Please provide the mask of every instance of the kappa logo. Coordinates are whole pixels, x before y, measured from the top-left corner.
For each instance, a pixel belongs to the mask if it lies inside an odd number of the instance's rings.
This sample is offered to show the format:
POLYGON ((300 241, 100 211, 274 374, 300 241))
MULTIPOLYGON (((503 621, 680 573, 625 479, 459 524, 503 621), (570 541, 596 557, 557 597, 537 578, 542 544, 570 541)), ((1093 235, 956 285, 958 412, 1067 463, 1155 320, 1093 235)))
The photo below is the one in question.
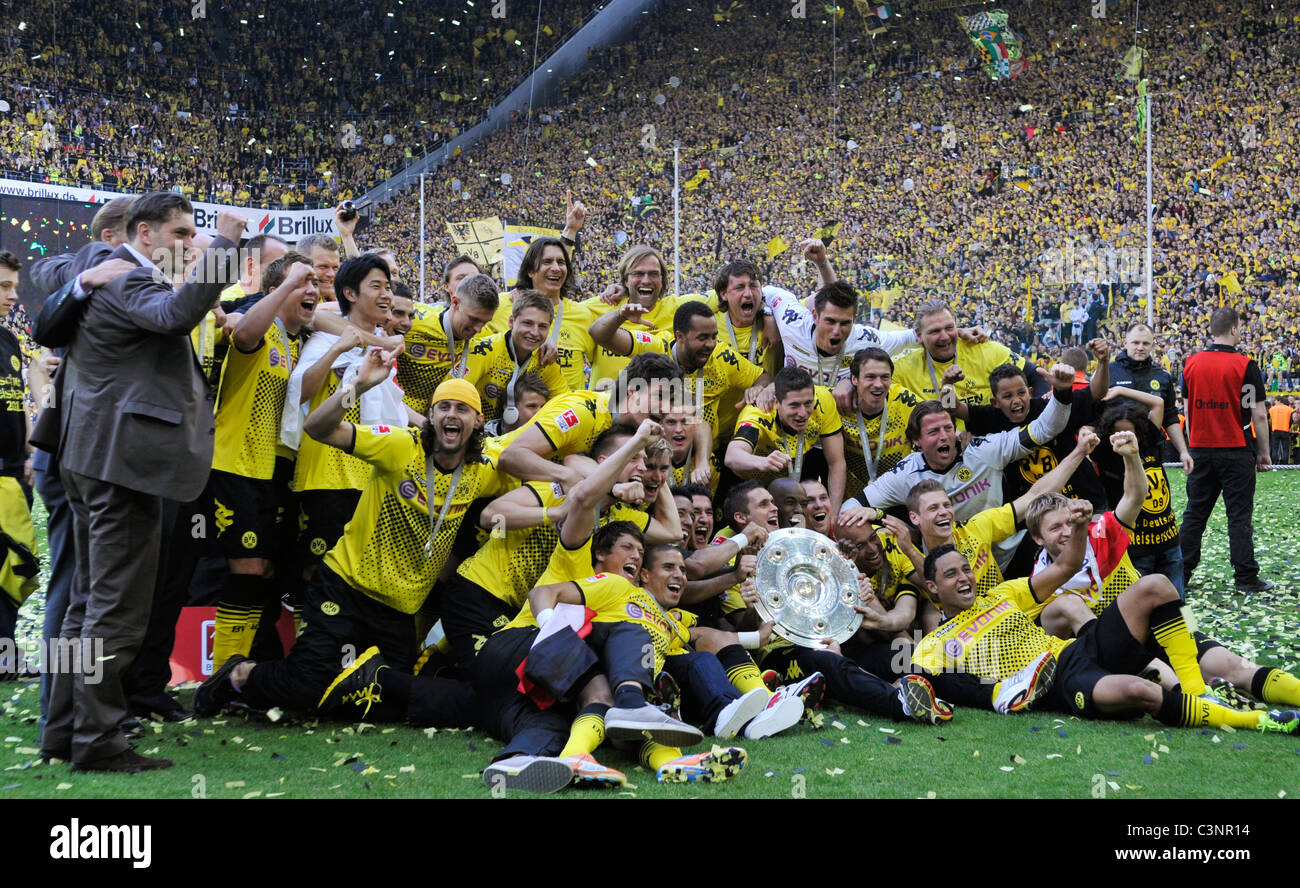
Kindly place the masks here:
POLYGON ((557 417, 555 421, 558 428, 562 431, 567 431, 575 427, 579 424, 579 418, 574 410, 569 409, 557 417))
POLYGON ((1086 704, 1086 699, 1082 691, 1075 693, 1074 701, 1076 708, 1081 711, 1085 710, 1086 704))
POLYGON ((321 612, 328 616, 335 616, 339 614, 340 608, 338 604, 332 601, 328 600, 321 603, 321 612))

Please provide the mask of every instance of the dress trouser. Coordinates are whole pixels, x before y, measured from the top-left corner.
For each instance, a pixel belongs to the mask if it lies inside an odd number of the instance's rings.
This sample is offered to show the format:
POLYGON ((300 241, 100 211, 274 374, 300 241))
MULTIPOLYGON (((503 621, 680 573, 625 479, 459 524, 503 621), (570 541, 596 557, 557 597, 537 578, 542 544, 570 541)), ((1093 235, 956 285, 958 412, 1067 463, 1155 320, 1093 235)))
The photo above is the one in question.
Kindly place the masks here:
POLYGON ((88 762, 116 755, 130 746, 118 726, 127 715, 123 676, 135 658, 148 624, 158 565, 162 516, 162 498, 84 476, 64 468, 61 475, 73 513, 76 551, 76 576, 60 635, 61 640, 79 640, 81 663, 56 663, 41 751, 77 762, 88 762))
MULTIPOLYGON (((59 637, 76 573, 75 543, 73 537, 73 514, 56 467, 35 471, 36 489, 45 505, 47 513, 47 540, 50 573, 45 592, 45 613, 43 631, 47 651, 51 649, 50 641, 59 637)), ((43 729, 48 711, 53 675, 46 670, 41 677, 40 722, 43 729)))
POLYGON ((1235 582, 1248 583, 1258 580, 1259 566, 1254 556, 1253 539, 1253 514, 1256 479, 1254 450, 1242 448, 1194 448, 1190 451, 1195 465, 1187 480, 1187 505, 1179 524, 1185 576, 1190 579, 1200 561, 1202 538, 1206 523, 1221 493, 1227 514, 1230 556, 1235 582))

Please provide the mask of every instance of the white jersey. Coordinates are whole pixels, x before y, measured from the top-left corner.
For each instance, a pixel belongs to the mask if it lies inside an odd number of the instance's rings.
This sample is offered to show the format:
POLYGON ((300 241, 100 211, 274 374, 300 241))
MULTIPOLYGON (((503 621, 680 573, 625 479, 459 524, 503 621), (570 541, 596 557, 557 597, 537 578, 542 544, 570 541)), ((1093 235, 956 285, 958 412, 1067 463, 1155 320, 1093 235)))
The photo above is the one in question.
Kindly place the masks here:
MULTIPOLYGON (((1070 417, 1071 405, 1052 395, 1046 409, 1025 428, 1013 429, 971 439, 947 471, 941 474, 929 468, 922 453, 914 453, 905 458, 892 470, 880 476, 854 498, 846 501, 841 509, 869 506, 882 510, 905 503, 912 488, 922 480, 933 479, 941 482, 952 503, 956 522, 963 523, 982 511, 1003 505, 1002 474, 1006 466, 1023 458, 1064 431, 1070 417)), ((1023 531, 993 546, 1000 568, 1005 569, 1021 540, 1023 531)))
POLYGON ((793 292, 767 284, 763 288, 764 302, 767 310, 774 318, 783 343, 786 366, 798 366, 808 371, 813 377, 815 384, 833 388, 838 380, 849 377, 849 367, 856 352, 866 347, 878 347, 893 355, 919 344, 913 330, 886 332, 864 324, 855 324, 847 340, 838 356, 823 355, 815 348, 813 314, 793 292))

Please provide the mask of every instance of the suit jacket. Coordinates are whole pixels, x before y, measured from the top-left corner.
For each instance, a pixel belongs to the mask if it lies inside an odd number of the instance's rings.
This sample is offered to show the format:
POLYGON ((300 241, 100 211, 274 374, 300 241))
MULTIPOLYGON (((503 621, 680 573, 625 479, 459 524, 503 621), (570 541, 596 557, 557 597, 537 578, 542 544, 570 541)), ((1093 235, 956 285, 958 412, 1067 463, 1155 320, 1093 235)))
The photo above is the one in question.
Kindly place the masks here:
MULTIPOLYGON (((68 349, 59 463, 63 468, 113 484, 183 502, 195 500, 206 484, 212 461, 214 440, 213 403, 188 334, 218 300, 225 282, 237 279, 234 243, 217 236, 200 264, 212 280, 191 280, 178 290, 155 278, 155 268, 138 268, 93 292, 78 331, 68 349), (223 251, 225 268, 218 268, 212 251, 223 251)), ((109 257, 137 261, 123 246, 109 257)))
POLYGON ((31 280, 35 288, 41 295, 43 300, 70 282, 80 272, 99 264, 114 252, 114 248, 103 241, 93 241, 85 245, 74 254, 62 254, 41 259, 34 263, 30 269, 31 280))

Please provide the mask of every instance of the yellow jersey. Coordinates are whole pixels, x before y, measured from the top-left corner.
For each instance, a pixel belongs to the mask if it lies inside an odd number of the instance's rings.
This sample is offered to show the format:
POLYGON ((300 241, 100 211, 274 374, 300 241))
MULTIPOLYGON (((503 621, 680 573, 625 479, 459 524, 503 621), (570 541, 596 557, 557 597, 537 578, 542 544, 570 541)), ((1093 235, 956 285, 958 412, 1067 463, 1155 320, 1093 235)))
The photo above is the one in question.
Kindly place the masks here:
MULTIPOLYGON (((588 356, 594 346, 587 331, 596 316, 592 312, 592 302, 563 299, 556 307, 557 314, 552 323, 559 328, 558 334, 552 332, 558 354, 555 364, 560 368, 569 391, 579 391, 587 387, 587 377, 590 360, 588 356)), ((493 319, 483 328, 482 335, 487 336, 507 331, 513 306, 510 298, 507 294, 501 300, 493 319)))
POLYGON ((856 411, 851 414, 840 414, 844 437, 844 449, 848 478, 846 490, 863 490, 874 478, 891 470, 913 451, 906 434, 906 427, 913 409, 922 399, 899 383, 893 383, 889 389, 885 409, 873 416, 862 416, 856 411), (876 461, 874 476, 870 471, 862 440, 864 432, 871 455, 876 461), (882 436, 881 423, 883 418, 885 425, 882 436))
POLYGON ((404 393, 403 400, 420 415, 427 415, 431 397, 436 388, 453 371, 453 365, 461 368, 460 375, 464 375, 469 353, 480 337, 465 341, 456 340, 454 356, 448 343, 447 328, 449 306, 438 306, 418 302, 411 313, 412 326, 405 336, 405 350, 398 356, 396 381, 404 393))
MULTIPOLYGON (((685 375, 685 390, 698 406, 699 414, 710 424, 713 439, 717 442, 720 429, 735 429, 739 411, 735 406, 746 390, 762 376, 763 370, 727 345, 718 342, 704 367, 685 375)), ((676 360, 674 350, 675 336, 670 333, 629 330, 632 337, 632 356, 647 353, 663 354, 676 360)))
POLYGON ((1016 533, 1016 519, 1013 506, 1008 504, 979 512, 968 521, 957 525, 953 531, 953 543, 966 558, 976 576, 975 589, 977 594, 986 594, 1005 581, 995 556, 994 544, 1006 539, 1016 533))
POLYGON ((244 352, 233 346, 223 361, 215 419, 215 435, 213 469, 252 479, 269 480, 273 477, 277 454, 292 460, 295 453, 280 442, 281 417, 291 372, 300 354, 300 339, 287 334, 279 324, 273 324, 254 351, 244 352))
MULTIPOLYGON (((529 591, 539 584, 537 580, 544 572, 558 543, 558 530, 553 524, 505 530, 503 535, 492 534, 475 554, 460 564, 457 573, 513 607, 518 608, 526 604, 529 591)), ((548 508, 563 503, 564 494, 560 486, 554 482, 530 481, 522 485, 536 497, 538 506, 548 508)), ((589 565, 585 572, 592 571, 589 565)))
MULTIPOLYGON (((499 418, 505 408, 508 388, 518 368, 510 332, 506 331, 474 340, 468 359, 468 372, 465 378, 480 392, 485 420, 491 421, 499 418)), ((554 362, 542 367, 535 351, 518 373, 533 372, 539 374, 550 390, 550 398, 567 393, 570 389, 560 366, 554 362)))
POLYGON ((475 499, 505 492, 504 476, 487 456, 464 464, 444 519, 431 542, 432 524, 443 510, 454 473, 444 473, 428 460, 435 474, 431 506, 426 474, 426 456, 417 428, 355 427, 354 456, 374 468, 353 516, 336 545, 324 557, 325 564, 356 590, 399 612, 413 614, 419 610, 436 582, 449 555, 467 509, 475 499))
POLYGON ((988 376, 994 368, 1008 363, 1020 368, 1025 366, 1024 358, 1011 352, 1005 345, 990 341, 974 344, 958 339, 954 361, 934 362, 923 347, 917 347, 894 359, 893 382, 902 385, 926 400, 938 400, 943 373, 955 363, 960 366, 965 378, 954 386, 957 399, 971 405, 993 403, 988 376))
POLYGON ((816 385, 814 406, 803 432, 789 432, 777 419, 777 406, 766 412, 751 404, 742 409, 736 426, 734 440, 743 440, 750 444, 754 455, 764 456, 778 450, 786 452, 792 459, 792 467, 825 437, 842 433, 842 422, 830 389, 816 385))
MULTIPOLYGON (((636 586, 620 574, 590 574, 570 581, 576 585, 583 604, 594 612, 592 622, 631 622, 641 626, 647 630, 655 651, 655 672, 662 670, 665 656, 686 652, 690 641, 689 629, 671 614, 663 609, 649 592, 636 586)), ((502 629, 535 628, 537 623, 530 604, 526 603, 516 617, 502 629)))
POLYGON ((587 453, 598 436, 612 426, 614 418, 610 408, 611 392, 600 393, 578 390, 551 398, 529 422, 510 432, 494 439, 494 446, 498 452, 504 450, 528 428, 537 427, 554 449, 553 459, 558 461, 574 453, 587 453))
POLYGON ((1073 640, 1063 640, 1050 636, 1017 606, 1017 601, 1031 596, 1028 577, 1002 583, 989 592, 977 596, 972 606, 941 623, 936 630, 926 635, 913 652, 912 663, 915 668, 933 674, 960 672, 992 682, 1001 681, 1028 665, 1045 651, 1057 657, 1073 640))
MULTIPOLYGON (((590 387, 594 388, 603 380, 614 380, 633 356, 619 356, 591 341, 588 334, 589 354, 591 362, 590 387)), ((673 334, 673 320, 678 307, 685 301, 699 301, 697 296, 671 296, 666 294, 661 296, 650 310, 642 314, 641 320, 651 325, 653 331, 666 333, 671 340, 673 334)), ((596 298, 585 303, 589 308, 588 328, 596 320, 623 305, 624 301, 612 306, 596 298)), ((644 325, 627 322, 621 328, 633 333, 648 331, 644 325)))
MULTIPOLYGON (((295 463, 292 490, 299 492, 310 490, 362 490, 371 474, 371 466, 362 459, 303 434, 295 463)), ((317 393, 309 400, 311 413, 335 392, 347 369, 340 366, 331 369, 317 393)), ((359 402, 345 410, 343 421, 360 426, 359 402)))
MULTIPOLYGON (((535 585, 545 585, 572 580, 592 572, 594 568, 592 549, 593 537, 589 536, 580 546, 571 549, 558 539, 542 572, 535 585)), ((653 519, 649 512, 623 502, 616 501, 597 517, 597 529, 613 521, 630 521, 644 534, 653 519)))

